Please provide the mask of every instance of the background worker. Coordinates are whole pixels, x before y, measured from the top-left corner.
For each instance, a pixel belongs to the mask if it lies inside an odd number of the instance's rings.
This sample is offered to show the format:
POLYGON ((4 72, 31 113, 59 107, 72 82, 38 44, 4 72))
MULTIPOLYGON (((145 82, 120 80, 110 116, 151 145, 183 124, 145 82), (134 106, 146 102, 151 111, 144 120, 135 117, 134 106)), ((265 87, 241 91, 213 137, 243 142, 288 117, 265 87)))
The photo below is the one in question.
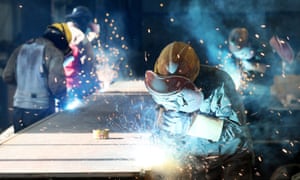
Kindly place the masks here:
POLYGON ((236 62, 236 68, 240 75, 240 84, 237 88, 242 95, 244 104, 246 109, 248 113, 248 120, 252 120, 261 119, 266 113, 266 111, 269 107, 272 100, 270 89, 273 83, 274 75, 281 73, 281 67, 280 62, 275 56, 271 48, 268 44, 268 40, 264 42, 261 37, 255 36, 250 34, 246 27, 236 27, 231 30, 229 34, 228 41, 229 49, 232 54, 234 59, 236 62))
POLYGON ((147 71, 145 77, 145 83, 148 90, 159 107, 156 124, 153 133, 155 142, 172 150, 175 157, 183 161, 183 173, 179 174, 177 178, 190 179, 200 178, 207 179, 252 179, 253 154, 251 138, 246 125, 243 105, 238 93, 236 92, 234 83, 228 74, 213 67, 201 65, 198 57, 193 48, 189 45, 183 42, 172 42, 166 46, 161 52, 155 63, 154 71, 147 71))
POLYGON ((54 99, 64 99, 66 94, 65 77, 63 66, 65 54, 66 55, 72 52, 69 46, 72 40, 72 34, 66 23, 54 23, 48 27, 41 37, 31 39, 14 50, 9 59, 3 73, 3 79, 6 83, 15 84, 16 88, 13 101, 13 123, 14 131, 17 132, 55 112, 54 99))
POLYGON ((74 8, 72 12, 66 16, 66 22, 68 26, 79 34, 81 34, 76 41, 71 47, 73 51, 71 55, 66 58, 66 62, 64 64, 65 72, 66 76, 68 97, 63 104, 64 108, 68 109, 73 107, 75 103, 79 102, 80 104, 84 98, 93 93, 100 88, 100 84, 96 72, 96 64, 97 64, 93 48, 91 42, 99 36, 100 29, 99 24, 93 23, 92 14, 88 8, 83 6, 79 6, 74 8))

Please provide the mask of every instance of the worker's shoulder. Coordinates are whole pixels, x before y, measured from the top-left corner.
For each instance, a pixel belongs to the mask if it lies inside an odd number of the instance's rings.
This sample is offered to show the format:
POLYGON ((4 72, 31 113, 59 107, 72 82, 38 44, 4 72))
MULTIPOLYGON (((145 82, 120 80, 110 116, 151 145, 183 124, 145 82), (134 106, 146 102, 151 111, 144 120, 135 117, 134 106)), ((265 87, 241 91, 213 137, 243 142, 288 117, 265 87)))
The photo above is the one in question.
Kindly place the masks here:
POLYGON ((229 79, 229 80, 231 79, 230 75, 226 72, 216 67, 208 65, 201 65, 200 68, 199 76, 205 78, 215 78, 226 79, 224 80, 229 79))
POLYGON ((51 47, 49 48, 54 47, 55 47, 53 43, 49 40, 45 38, 41 37, 37 37, 39 38, 34 39, 34 42, 38 44, 43 45, 46 47, 51 47))
POLYGON ((64 56, 62 51, 57 48, 54 44, 52 44, 54 43, 46 38, 40 37, 35 39, 35 43, 39 44, 40 45, 44 46, 45 52, 45 56, 51 57, 55 56, 53 57, 62 57, 64 56))

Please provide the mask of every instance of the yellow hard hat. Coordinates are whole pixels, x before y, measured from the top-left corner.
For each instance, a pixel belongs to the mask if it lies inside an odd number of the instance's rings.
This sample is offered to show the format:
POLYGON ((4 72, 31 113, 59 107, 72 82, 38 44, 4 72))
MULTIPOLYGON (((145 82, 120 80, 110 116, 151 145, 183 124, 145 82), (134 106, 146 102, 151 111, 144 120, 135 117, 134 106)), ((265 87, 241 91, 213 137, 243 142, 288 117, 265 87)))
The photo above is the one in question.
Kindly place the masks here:
POLYGON ((53 28, 54 28, 60 31, 65 37, 67 42, 70 43, 72 39, 72 35, 70 30, 66 23, 55 23, 53 24, 48 27, 53 28))
POLYGON ((190 45, 183 42, 176 42, 176 41, 167 45, 161 52, 155 63, 154 68, 154 72, 158 74, 163 76, 176 75, 184 76, 192 81, 194 81, 198 75, 200 70, 200 61, 197 55, 194 50, 190 45))

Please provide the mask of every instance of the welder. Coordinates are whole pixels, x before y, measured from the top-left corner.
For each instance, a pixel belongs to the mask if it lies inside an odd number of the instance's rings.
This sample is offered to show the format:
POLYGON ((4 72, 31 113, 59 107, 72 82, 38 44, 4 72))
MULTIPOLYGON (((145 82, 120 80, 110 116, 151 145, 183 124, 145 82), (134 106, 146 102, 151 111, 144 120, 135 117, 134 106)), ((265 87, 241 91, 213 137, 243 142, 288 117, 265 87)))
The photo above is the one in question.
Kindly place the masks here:
POLYGON ((34 123, 55 112, 54 99, 64 99, 66 94, 65 79, 64 69, 63 68, 64 56, 72 52, 69 46, 76 37, 72 33, 69 28, 65 23, 54 23, 46 28, 45 32, 39 38, 32 38, 14 50, 10 57, 3 73, 3 80, 7 83, 16 85, 16 89, 13 101, 13 122, 14 132, 18 132, 34 123))
POLYGON ((205 65, 200 65, 200 61, 193 47, 186 43, 175 41, 164 47, 156 61, 154 67, 154 71, 150 70, 146 71, 145 78, 145 84, 149 92, 158 106, 157 111, 157 117, 153 132, 154 142, 163 146, 168 149, 172 149, 173 156, 183 162, 183 173, 177 176, 186 179, 252 179, 253 154, 251 138, 246 123, 243 104, 235 88, 234 82, 227 73, 216 68, 205 65))
POLYGON ((274 77, 276 75, 280 75, 282 71, 280 61, 275 55, 272 50, 271 46, 267 44, 268 39, 264 40, 263 34, 251 35, 251 31, 244 27, 236 27, 231 30, 228 37, 228 41, 229 49, 233 56, 234 60, 238 66, 237 69, 241 77, 240 82, 240 86, 236 89, 241 93, 243 98, 244 104, 247 114, 248 121, 260 120, 265 118, 271 105, 274 104, 273 99, 270 92, 270 87, 272 86, 274 77))
POLYGON ((66 62, 65 60, 64 66, 66 77, 66 81, 67 87, 68 97, 66 101, 62 103, 63 109, 70 109, 75 108, 77 104, 81 105, 84 98, 90 95, 100 88, 100 84, 96 72, 96 65, 97 63, 91 41, 95 40, 99 36, 100 28, 99 24, 93 22, 92 13, 87 7, 83 6, 76 6, 72 11, 72 12, 65 17, 66 24, 70 27, 71 31, 76 31, 76 34, 81 34, 76 41, 71 47, 73 52, 70 56, 66 57, 66 62))

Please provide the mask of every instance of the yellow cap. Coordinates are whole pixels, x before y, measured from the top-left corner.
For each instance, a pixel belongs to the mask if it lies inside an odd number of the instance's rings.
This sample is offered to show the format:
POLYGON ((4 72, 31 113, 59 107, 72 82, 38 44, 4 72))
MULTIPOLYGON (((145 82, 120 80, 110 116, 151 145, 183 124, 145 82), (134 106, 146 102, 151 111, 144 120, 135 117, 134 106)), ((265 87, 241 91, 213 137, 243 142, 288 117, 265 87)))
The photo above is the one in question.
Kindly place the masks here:
POLYGON ((194 81, 198 75, 200 70, 200 61, 196 53, 192 47, 190 45, 183 42, 176 42, 176 41, 167 45, 161 52, 157 60, 156 61, 154 68, 154 72, 164 76, 173 75, 180 75, 185 77, 191 80, 192 81, 194 81))
POLYGON ((52 27, 53 27, 63 33, 68 43, 70 43, 72 39, 72 35, 70 30, 66 23, 55 23, 49 26, 52 27))

